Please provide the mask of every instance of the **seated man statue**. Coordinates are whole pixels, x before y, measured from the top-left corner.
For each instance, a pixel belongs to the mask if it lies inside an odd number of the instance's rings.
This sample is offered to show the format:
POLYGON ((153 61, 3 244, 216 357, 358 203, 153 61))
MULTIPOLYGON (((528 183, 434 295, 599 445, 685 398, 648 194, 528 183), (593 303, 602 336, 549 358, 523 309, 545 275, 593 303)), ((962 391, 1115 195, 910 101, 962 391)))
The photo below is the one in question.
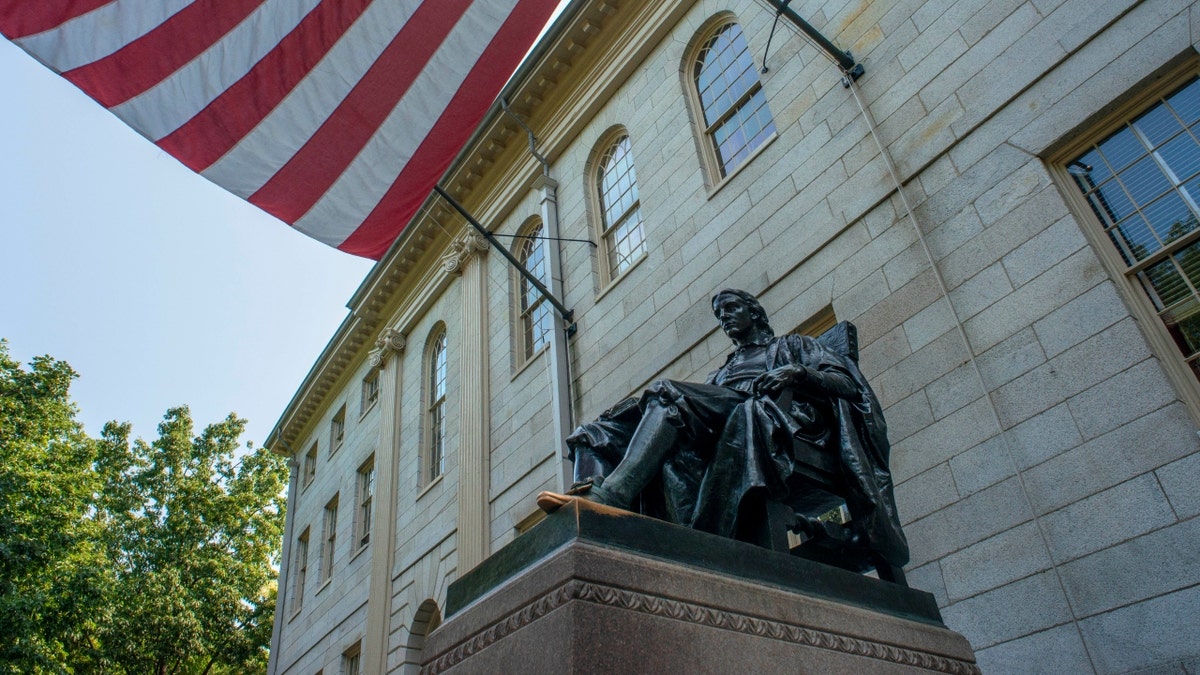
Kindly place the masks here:
POLYGON ((790 504, 796 502, 798 447, 837 457, 839 492, 852 516, 853 544, 873 553, 898 569, 908 560, 908 548, 898 520, 888 465, 889 445, 880 404, 852 360, 829 349, 811 337, 792 335, 776 337, 758 300, 746 291, 726 289, 714 295, 711 306, 721 327, 734 344, 734 351, 705 384, 668 380, 654 381, 638 400, 628 399, 576 430, 567 440, 576 466, 576 483, 567 494, 541 493, 537 504, 549 512, 577 497, 623 509, 633 508, 640 499, 642 513, 721 536, 748 539, 743 533, 765 499, 790 504))

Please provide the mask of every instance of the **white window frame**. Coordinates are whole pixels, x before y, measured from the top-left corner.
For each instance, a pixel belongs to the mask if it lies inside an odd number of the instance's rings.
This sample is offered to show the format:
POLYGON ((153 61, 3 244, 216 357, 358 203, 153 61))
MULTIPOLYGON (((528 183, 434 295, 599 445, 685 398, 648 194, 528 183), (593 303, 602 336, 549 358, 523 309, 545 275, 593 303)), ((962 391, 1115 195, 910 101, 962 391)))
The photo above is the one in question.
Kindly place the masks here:
POLYGON ((310 527, 305 527, 302 533, 297 537, 292 569, 293 573, 291 605, 291 612, 293 616, 299 613, 303 607, 305 587, 307 583, 308 561, 310 538, 310 527))
POLYGON ((316 476, 318 455, 318 442, 314 440, 310 448, 306 453, 303 461, 302 470, 302 488, 306 489, 310 485, 314 482, 316 476))
POLYGON ((330 424, 330 456, 336 453, 342 446, 345 439, 346 419, 346 406, 344 402, 331 419, 330 424))
POLYGON ((373 453, 359 468, 356 473, 356 511, 355 522, 356 544, 357 549, 361 550, 369 545, 373 515, 375 484, 375 457, 373 453))
POLYGON ((378 402, 380 395, 380 370, 377 368, 372 368, 370 372, 363 378, 361 387, 360 418, 365 416, 378 402))
MULTIPOLYGON (((724 13, 709 20, 695 36, 684 60, 683 73, 689 106, 692 112, 699 143, 701 158, 710 190, 714 191, 739 172, 777 136, 778 131, 753 56, 754 52, 742 24, 732 14, 724 13), (738 55, 744 56, 755 81, 738 94, 728 105, 717 110, 706 109, 698 81, 698 70, 711 42, 732 26, 737 28, 738 36, 746 45, 746 50, 738 55), (761 94, 761 105, 750 113, 756 115, 762 110, 769 120, 729 158, 723 158, 717 133, 744 111, 761 94)), ((745 128, 744 123, 732 127, 738 132, 745 128)))
MULTIPOLYGON (((1138 92, 1127 101, 1118 105, 1083 132, 1073 136, 1071 141, 1047 156, 1046 161, 1064 197, 1080 224, 1082 230, 1118 288, 1132 314, 1142 327, 1148 342, 1194 420, 1200 423, 1200 383, 1195 372, 1187 365, 1186 358, 1170 333, 1137 275, 1149 264, 1197 240, 1200 230, 1172 242, 1145 260, 1129 265, 1106 232, 1105 226, 1089 204, 1072 174, 1070 165, 1095 145, 1102 142, 1182 87, 1192 78, 1200 75, 1200 60, 1191 59, 1156 78, 1156 84, 1138 92)), ((1200 125, 1192 129, 1200 136, 1200 125)))
POLYGON ((324 512, 322 536, 320 578, 322 584, 326 584, 332 579, 334 566, 336 559, 337 524, 338 516, 339 496, 335 495, 325 506, 324 512))
POLYGON ((437 481, 445 472, 446 447, 447 396, 449 373, 449 349, 448 332, 445 324, 439 322, 431 331, 426 345, 424 361, 424 396, 422 457, 420 486, 424 487, 437 481), (437 363, 439 348, 441 355, 441 363, 437 363))
POLYGON ((597 238, 600 242, 599 249, 601 284, 605 289, 619 280, 646 258, 648 249, 645 222, 641 213, 640 193, 632 142, 629 132, 622 126, 616 126, 605 132, 594 146, 588 172, 588 201, 590 205, 597 238), (629 205, 610 219, 606 197, 611 197, 611 190, 605 190, 604 178, 608 175, 605 171, 614 152, 622 143, 629 144, 622 154, 628 163, 628 171, 618 176, 618 186, 627 175, 629 184, 629 192, 633 193, 629 205), (623 259, 617 251, 621 242, 636 236, 637 242, 623 259), (624 238, 615 239, 624 232, 624 238))
MULTIPOLYGON (((514 342, 516 346, 514 363, 518 369, 531 361, 548 346, 554 318, 551 307, 544 296, 522 275, 513 269, 513 311, 515 319, 514 342)), ((544 285, 548 285, 549 278, 548 271, 549 266, 547 244, 545 238, 545 228, 540 218, 535 217, 527 220, 518 231, 514 244, 514 255, 528 271, 544 285), (533 256, 540 251, 540 258, 533 256)))

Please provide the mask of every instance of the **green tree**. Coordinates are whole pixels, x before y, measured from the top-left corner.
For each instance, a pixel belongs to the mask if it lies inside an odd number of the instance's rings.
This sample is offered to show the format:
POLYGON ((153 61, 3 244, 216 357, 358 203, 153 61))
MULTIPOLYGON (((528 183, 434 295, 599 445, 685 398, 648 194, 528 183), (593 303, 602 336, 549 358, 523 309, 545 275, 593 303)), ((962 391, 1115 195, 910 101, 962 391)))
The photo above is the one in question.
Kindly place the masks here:
POLYGON ((186 406, 168 410, 155 442, 129 441, 129 425, 107 424, 99 441, 98 471, 103 485, 96 516, 103 525, 107 555, 115 563, 110 614, 101 632, 106 662, 113 668, 132 673, 198 673, 263 671, 274 611, 275 561, 281 539, 285 505, 283 491, 287 474, 286 460, 260 447, 238 457, 244 421, 232 415, 194 437, 192 419, 186 406))
POLYGON ((77 376, 67 363, 47 357, 33 358, 28 371, 9 357, 7 344, 0 339, 0 673, 101 673, 212 674, 264 672, 275 607, 275 567, 284 524, 286 460, 267 451, 239 445, 245 422, 233 415, 195 435, 187 407, 168 410, 153 442, 131 441, 129 424, 108 423, 99 439, 89 439, 76 419, 68 388, 77 376))
POLYGON ((70 660, 85 662, 91 659, 97 611, 108 581, 96 522, 89 517, 97 477, 92 469, 96 447, 75 419, 76 410, 69 397, 69 386, 77 376, 67 363, 43 355, 32 360, 28 372, 9 356, 7 343, 0 339, 0 673, 62 672, 70 660))

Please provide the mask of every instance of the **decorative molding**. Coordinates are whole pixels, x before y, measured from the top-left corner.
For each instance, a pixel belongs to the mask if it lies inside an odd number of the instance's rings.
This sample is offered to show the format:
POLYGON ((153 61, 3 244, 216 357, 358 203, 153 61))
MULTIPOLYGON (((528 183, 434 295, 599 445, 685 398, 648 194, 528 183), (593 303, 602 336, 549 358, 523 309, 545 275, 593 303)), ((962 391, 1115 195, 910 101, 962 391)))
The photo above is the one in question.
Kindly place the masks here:
POLYGON ((451 275, 459 275, 466 264, 473 256, 487 252, 488 242, 483 236, 475 232, 469 232, 459 238, 450 245, 448 253, 441 258, 441 263, 444 273, 451 275))
POLYGON ((406 336, 397 329, 390 327, 385 327, 375 342, 375 347, 369 351, 369 362, 372 367, 383 367, 392 353, 402 353, 406 346, 406 336))
POLYGON ((421 675, 434 675, 447 670, 517 630, 530 624, 572 601, 589 602, 792 643, 851 654, 953 675, 980 675, 981 671, 976 664, 931 653, 879 643, 839 634, 750 616, 743 614, 637 592, 606 585, 572 579, 553 589, 499 621, 471 636, 421 669, 421 675))

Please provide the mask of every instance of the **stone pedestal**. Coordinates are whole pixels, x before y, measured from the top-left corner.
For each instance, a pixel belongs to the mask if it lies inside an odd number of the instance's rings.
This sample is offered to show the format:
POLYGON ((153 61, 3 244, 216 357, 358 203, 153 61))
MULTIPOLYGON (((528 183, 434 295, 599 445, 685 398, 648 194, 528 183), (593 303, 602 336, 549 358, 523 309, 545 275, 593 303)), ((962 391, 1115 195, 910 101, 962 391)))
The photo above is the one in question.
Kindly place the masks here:
POLYGON ((733 672, 846 673, 979 673, 968 642, 944 626, 931 595, 786 555, 577 500, 556 513, 449 586, 445 622, 426 639, 422 673, 562 673, 733 672))

